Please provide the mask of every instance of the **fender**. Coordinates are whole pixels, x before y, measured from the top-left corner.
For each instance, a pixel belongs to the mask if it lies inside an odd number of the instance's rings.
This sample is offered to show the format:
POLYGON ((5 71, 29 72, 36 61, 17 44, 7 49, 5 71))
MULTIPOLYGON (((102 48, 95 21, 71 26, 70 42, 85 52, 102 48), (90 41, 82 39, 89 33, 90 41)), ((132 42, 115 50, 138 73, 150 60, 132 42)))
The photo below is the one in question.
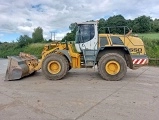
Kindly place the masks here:
POLYGON ((71 64, 72 62, 71 58, 68 52, 68 50, 57 50, 57 52, 63 53, 69 61, 71 64))
POLYGON ((117 53, 121 55, 122 57, 123 55, 123 59, 124 58, 126 62, 128 67, 131 69, 133 69, 133 63, 130 51, 129 51, 128 47, 124 46, 103 46, 99 48, 97 52, 96 62, 97 61, 98 62, 101 57, 105 54, 110 53, 117 53))

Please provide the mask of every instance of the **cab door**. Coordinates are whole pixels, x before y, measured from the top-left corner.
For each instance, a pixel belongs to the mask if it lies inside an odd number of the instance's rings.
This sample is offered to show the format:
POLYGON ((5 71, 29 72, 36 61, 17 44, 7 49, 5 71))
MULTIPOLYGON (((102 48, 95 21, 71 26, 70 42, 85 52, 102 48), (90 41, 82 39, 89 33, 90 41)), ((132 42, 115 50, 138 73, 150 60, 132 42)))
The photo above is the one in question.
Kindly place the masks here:
POLYGON ((79 24, 78 27, 78 31, 76 33, 76 38, 75 43, 76 49, 79 53, 80 52, 85 49, 97 50, 97 45, 98 47, 97 42, 98 37, 97 25, 94 21, 94 23, 90 22, 91 23, 83 24, 79 24))

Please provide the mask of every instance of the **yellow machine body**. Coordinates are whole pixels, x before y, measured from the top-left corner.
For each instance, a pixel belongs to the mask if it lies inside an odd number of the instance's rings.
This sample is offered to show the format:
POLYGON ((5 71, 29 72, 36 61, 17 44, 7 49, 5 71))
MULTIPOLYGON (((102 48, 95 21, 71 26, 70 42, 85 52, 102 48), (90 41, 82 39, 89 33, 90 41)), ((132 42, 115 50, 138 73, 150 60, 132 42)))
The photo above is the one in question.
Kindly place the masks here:
POLYGON ((118 45, 114 45, 112 42, 111 37, 118 37, 122 40, 123 44, 123 45, 128 47, 131 54, 138 55, 138 54, 143 55, 147 54, 146 53, 143 41, 138 37, 134 36, 126 35, 125 36, 121 35, 109 34, 99 34, 99 39, 98 46, 100 46, 100 38, 104 38, 105 37, 108 42, 107 43, 105 46, 119 46, 119 43, 118 45))
MULTIPOLYGON (((97 43, 93 42, 96 48, 95 50, 90 49, 88 44, 79 43, 71 42, 60 43, 60 42, 50 44, 45 46, 43 50, 41 55, 41 59, 39 60, 34 56, 26 53, 22 53, 18 56, 8 56, 9 61, 7 69, 6 74, 5 80, 16 80, 29 75, 41 69, 44 75, 49 79, 62 79, 71 68, 75 68, 92 67, 96 65, 98 66, 98 70, 102 77, 107 80, 118 80, 122 78, 126 73, 128 67, 131 69, 135 69, 144 65, 148 65, 148 59, 145 50, 143 41, 139 38, 135 36, 130 35, 131 31, 125 35, 113 34, 97 34, 97 22, 89 22, 90 27, 96 27, 94 32, 90 34, 94 34, 90 40, 95 41, 97 43), (76 49, 78 44, 86 47, 80 52, 76 49)), ((78 26, 87 25, 87 23, 83 23, 78 26)))

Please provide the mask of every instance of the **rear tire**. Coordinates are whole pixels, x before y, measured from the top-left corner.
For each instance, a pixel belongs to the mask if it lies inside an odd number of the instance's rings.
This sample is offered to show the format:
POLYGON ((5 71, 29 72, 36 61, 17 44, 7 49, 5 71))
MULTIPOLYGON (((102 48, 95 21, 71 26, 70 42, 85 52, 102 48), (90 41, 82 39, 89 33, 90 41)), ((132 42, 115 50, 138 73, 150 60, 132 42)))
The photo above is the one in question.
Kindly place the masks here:
POLYGON ((66 74, 68 70, 68 63, 65 57, 59 54, 53 53, 51 54, 50 54, 47 56, 45 58, 42 63, 42 71, 44 75, 47 79, 54 80, 59 80, 63 78, 66 74))
POLYGON ((125 75, 127 71, 127 66, 124 58, 120 55, 116 53, 109 53, 105 55, 100 58, 98 64, 98 71, 102 78, 109 81, 117 81, 123 78, 125 75))

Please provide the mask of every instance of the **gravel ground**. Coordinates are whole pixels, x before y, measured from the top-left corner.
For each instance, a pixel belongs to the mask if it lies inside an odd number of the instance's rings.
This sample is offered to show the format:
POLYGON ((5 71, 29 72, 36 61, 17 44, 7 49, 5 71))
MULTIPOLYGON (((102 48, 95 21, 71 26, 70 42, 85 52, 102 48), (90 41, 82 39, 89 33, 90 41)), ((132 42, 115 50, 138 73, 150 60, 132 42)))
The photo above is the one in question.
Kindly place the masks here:
POLYGON ((143 67, 137 70, 132 70, 128 69, 127 75, 120 81, 108 81, 102 80, 97 71, 93 69, 72 69, 68 74, 63 80, 55 81, 51 81, 46 79, 43 75, 41 71, 38 72, 32 76, 26 77, 21 80, 13 81, 4 81, 5 72, 7 67, 7 60, 3 59, 0 59, 0 120, 158 120, 159 118, 159 67, 143 67))

